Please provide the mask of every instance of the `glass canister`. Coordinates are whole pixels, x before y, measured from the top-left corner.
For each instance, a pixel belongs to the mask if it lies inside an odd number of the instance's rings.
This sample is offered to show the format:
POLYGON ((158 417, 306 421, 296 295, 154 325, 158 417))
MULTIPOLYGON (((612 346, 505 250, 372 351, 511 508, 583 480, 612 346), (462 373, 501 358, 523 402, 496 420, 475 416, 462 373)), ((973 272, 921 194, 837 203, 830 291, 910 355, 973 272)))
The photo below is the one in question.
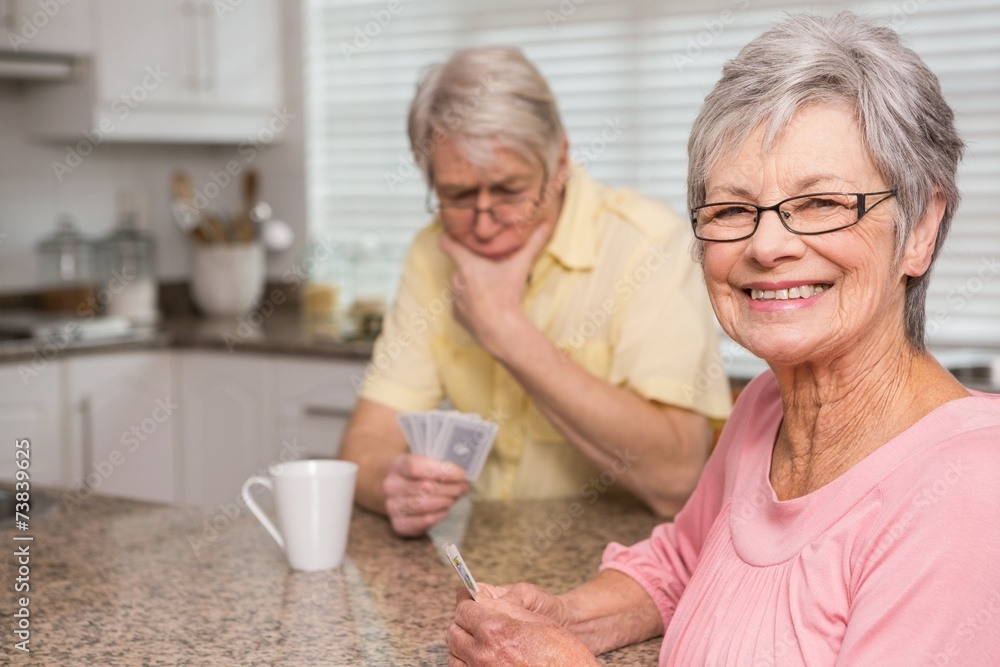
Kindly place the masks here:
POLYGON ((301 312, 308 331, 322 337, 343 338, 351 333, 344 326, 345 305, 350 298, 352 290, 350 261, 344 244, 328 238, 313 237, 306 243, 300 263, 301 273, 298 277, 305 280, 300 299, 301 312))
POLYGON ((36 249, 38 257, 42 307, 45 311, 81 315, 95 310, 95 290, 96 284, 94 246, 77 230, 70 216, 61 216, 57 221, 57 227, 54 233, 38 242, 36 249))
POLYGON ((155 261, 155 242, 153 237, 138 227, 135 214, 126 213, 121 216, 118 228, 97 243, 98 273, 99 281, 96 299, 103 306, 105 315, 126 317, 134 326, 154 326, 159 319, 155 261))

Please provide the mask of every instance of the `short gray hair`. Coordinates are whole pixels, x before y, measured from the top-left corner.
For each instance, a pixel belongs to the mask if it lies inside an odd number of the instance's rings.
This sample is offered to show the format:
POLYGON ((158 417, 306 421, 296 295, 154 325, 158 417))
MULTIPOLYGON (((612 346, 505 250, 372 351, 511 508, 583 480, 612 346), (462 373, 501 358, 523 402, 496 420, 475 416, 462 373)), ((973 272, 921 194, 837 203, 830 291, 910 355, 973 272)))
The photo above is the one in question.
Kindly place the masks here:
POLYGON ((447 62, 431 66, 423 76, 409 110, 408 131, 412 152, 427 181, 431 182, 430 163, 436 145, 447 136, 459 143, 467 159, 478 165, 492 159, 493 141, 542 167, 551 175, 557 164, 565 133, 555 98, 543 76, 519 49, 511 47, 484 47, 458 50, 447 62))
MULTIPOLYGON (((946 203, 932 258, 932 266, 943 245, 960 198, 956 182, 957 168, 965 147, 954 124, 954 114, 941 93, 938 79, 915 52, 905 46, 892 29, 872 24, 847 11, 828 18, 808 15, 793 15, 751 41, 723 69, 722 77, 704 102, 689 137, 688 208, 704 204, 707 176, 721 161, 741 147, 755 127, 765 128, 765 146, 773 145, 796 112, 811 104, 835 105, 845 103, 853 110, 869 155, 889 186, 898 190, 895 209, 897 245, 896 260, 900 262, 906 238, 915 223, 924 215, 935 191, 940 190, 946 203)), ((905 327, 908 340, 915 350, 925 350, 925 304, 930 268, 921 276, 908 279, 905 298, 905 327)), ((703 253, 703 244, 697 245, 697 254, 703 253)))

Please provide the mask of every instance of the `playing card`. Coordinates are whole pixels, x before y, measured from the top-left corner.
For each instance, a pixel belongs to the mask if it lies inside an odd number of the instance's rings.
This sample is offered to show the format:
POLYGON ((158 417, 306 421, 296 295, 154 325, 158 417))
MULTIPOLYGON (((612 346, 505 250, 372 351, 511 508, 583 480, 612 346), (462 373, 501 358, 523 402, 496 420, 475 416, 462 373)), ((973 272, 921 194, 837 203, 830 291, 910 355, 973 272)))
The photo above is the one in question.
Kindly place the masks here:
POLYGON ((449 560, 454 566, 465 586, 472 596, 475 601, 479 592, 479 588, 464 562, 460 553, 455 545, 446 543, 442 545, 447 555, 449 560))
POLYGON ((434 453, 432 447, 436 431, 436 423, 437 419, 435 415, 435 411, 430 411, 422 414, 423 426, 423 443, 424 455, 433 458, 434 453))
POLYGON ((397 418, 404 436, 413 454, 454 463, 465 470, 467 480, 472 481, 477 479, 487 458, 499 427, 496 423, 483 420, 478 414, 464 413, 454 410, 435 410, 400 414, 397 418))
POLYGON ((492 422, 484 422, 487 432, 487 440, 485 446, 479 448, 477 456, 472 465, 467 471, 467 478, 474 481, 478 478, 488 457, 497 432, 500 426, 492 422))
POLYGON ((451 418, 445 424, 435 446, 435 459, 452 462, 465 470, 467 479, 473 481, 477 478, 479 472, 476 468, 476 464, 483 458, 483 453, 488 451, 492 444, 492 434, 490 428, 485 423, 461 418, 451 418))
POLYGON ((398 421, 404 437, 410 449, 414 453, 419 453, 418 448, 419 446, 414 436, 413 427, 414 415, 413 413, 397 414, 397 421, 398 421))

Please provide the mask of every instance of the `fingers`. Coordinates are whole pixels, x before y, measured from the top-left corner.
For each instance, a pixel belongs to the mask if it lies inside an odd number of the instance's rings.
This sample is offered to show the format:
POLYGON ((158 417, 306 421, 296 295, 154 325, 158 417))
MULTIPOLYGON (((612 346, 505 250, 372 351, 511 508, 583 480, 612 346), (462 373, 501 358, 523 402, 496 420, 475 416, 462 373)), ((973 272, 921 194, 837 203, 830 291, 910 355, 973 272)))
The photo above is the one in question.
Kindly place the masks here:
MULTIPOLYGON (((477 582, 480 592, 480 599, 498 599, 506 595, 510 587, 491 584, 483 582, 477 582)), ((464 587, 456 589, 456 605, 465 600, 472 600, 471 593, 464 587)))
POLYGON ((527 609, 536 610, 544 606, 553 596, 542 589, 532 584, 524 582, 519 582, 509 587, 505 598, 527 609))
POLYGON ((446 640, 451 654, 462 660, 469 662, 474 653, 476 640, 474 636, 476 623, 473 619, 477 617, 476 613, 482 607, 477 608, 477 603, 469 597, 457 604, 455 615, 446 635, 446 640))
POLYGON ((472 663, 473 656, 475 648, 475 638, 453 621, 447 630, 445 639, 449 650, 449 667, 458 666, 464 666, 472 663))
MULTIPOLYGON (((502 587, 503 592, 498 601, 505 605, 509 605, 513 608, 521 609, 544 618, 548 622, 558 626, 564 626, 567 621, 567 611, 561 600, 547 591, 532 584, 524 582, 520 582, 509 586, 502 587)), ((507 612, 516 618, 525 618, 521 613, 507 612)))
POLYGON ((457 604, 454 617, 453 624, 470 636, 475 634, 476 628, 488 618, 498 616, 497 612, 493 611, 485 604, 481 604, 474 601, 470 598, 457 604))
MULTIPOLYGON (((559 664, 576 665, 598 665, 590 649, 568 631, 561 629, 549 619, 516 606, 503 597, 496 599, 481 597, 478 602, 467 599, 457 604, 453 621, 446 634, 450 665, 492 665, 496 664, 539 665, 559 664)), ((494 587, 499 591, 502 587, 494 587)))
POLYGON ((425 459, 426 463, 437 464, 432 467, 425 467, 425 463, 418 463, 415 467, 405 463, 390 466, 389 472, 383 482, 383 489, 387 502, 393 501, 399 510, 403 510, 403 504, 412 513, 435 511, 451 504, 457 499, 469 491, 470 486, 462 469, 450 463, 440 463, 425 459))
POLYGON ((441 484, 455 484, 465 482, 465 474, 462 468, 450 462, 440 461, 425 457, 407 454, 395 457, 390 463, 388 472, 389 476, 396 475, 406 480, 417 481, 425 481, 429 480, 441 484))
POLYGON ((447 510, 438 513, 419 515, 410 515, 394 516, 390 515, 390 523, 394 532, 401 537, 418 537, 423 535, 433 526, 446 518, 448 514, 447 510))
POLYGON ((392 517, 409 517, 442 512, 447 512, 459 496, 422 494, 388 495, 386 501, 386 513, 392 517))
POLYGON ((450 653, 457 658, 469 664, 533 664, 522 661, 513 661, 505 660, 506 649, 515 643, 522 625, 520 621, 506 612, 509 610, 493 608, 497 601, 484 599, 478 602, 469 600, 457 604, 455 615, 446 637, 450 653))
POLYGON ((477 582, 481 593, 489 599, 498 599, 507 595, 511 587, 506 585, 496 585, 483 582, 477 582))
POLYGON ((464 476, 464 471, 453 464, 410 455, 401 455, 391 461, 388 473, 383 482, 383 490, 386 500, 386 512, 396 533, 406 536, 422 535, 427 529, 444 519, 457 499, 469 491, 470 487, 464 476))
MULTIPOLYGON (((533 664, 523 660, 509 660, 504 654, 504 647, 511 643, 508 638, 516 632, 516 627, 511 627, 511 620, 503 614, 492 610, 482 603, 467 600, 457 605, 454 619, 446 634, 446 639, 450 655, 451 664, 460 665, 533 664)), ((540 662, 534 664, 545 664, 540 662)))

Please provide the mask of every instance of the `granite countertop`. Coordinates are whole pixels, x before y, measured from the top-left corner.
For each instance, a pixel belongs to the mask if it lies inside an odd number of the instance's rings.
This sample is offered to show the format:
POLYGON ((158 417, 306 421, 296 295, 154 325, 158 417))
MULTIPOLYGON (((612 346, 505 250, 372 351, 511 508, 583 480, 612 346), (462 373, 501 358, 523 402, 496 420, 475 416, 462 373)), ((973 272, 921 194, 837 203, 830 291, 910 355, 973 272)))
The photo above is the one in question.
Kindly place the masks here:
POLYGON ((277 313, 269 317, 254 319, 245 317, 228 320, 212 320, 189 316, 167 318, 155 329, 137 330, 123 337, 89 341, 0 341, 0 362, 25 362, 42 358, 46 360, 63 356, 149 349, 201 349, 366 360, 371 356, 372 340, 345 340, 329 325, 308 323, 294 313, 277 313))
POLYGON ((277 314, 271 317, 259 320, 241 318, 233 320, 208 320, 196 318, 178 318, 166 320, 160 329, 169 336, 174 347, 190 349, 215 349, 231 351, 242 351, 366 360, 370 357, 373 344, 373 340, 352 340, 341 337, 333 326, 325 323, 311 323, 294 314, 277 314))
MULTIPOLYGON (((612 540, 630 543, 643 538, 661 520, 636 505, 603 497, 591 506, 579 500, 463 502, 428 538, 405 540, 392 535, 385 519, 355 508, 345 563, 337 570, 315 573, 292 573, 274 541, 250 513, 233 505, 231 517, 222 510, 153 504, 94 496, 78 503, 59 503, 59 508, 31 520, 28 531, 0 528, 3 551, 4 654, 12 665, 209 665, 309 667, 313 665, 409 666, 447 664, 445 636, 460 580, 433 545, 445 540, 456 541, 476 579, 497 583, 527 580, 560 593, 594 576, 604 546, 612 540), (14 649, 11 613, 20 594, 29 596, 31 654, 14 649), (16 546, 30 544, 30 593, 14 593, 13 579, 17 576, 16 546), (567 514, 574 501, 584 511, 567 514), (31 542, 12 539, 31 535, 31 542)), ((601 656, 604 665, 656 665, 659 638, 601 656)))

